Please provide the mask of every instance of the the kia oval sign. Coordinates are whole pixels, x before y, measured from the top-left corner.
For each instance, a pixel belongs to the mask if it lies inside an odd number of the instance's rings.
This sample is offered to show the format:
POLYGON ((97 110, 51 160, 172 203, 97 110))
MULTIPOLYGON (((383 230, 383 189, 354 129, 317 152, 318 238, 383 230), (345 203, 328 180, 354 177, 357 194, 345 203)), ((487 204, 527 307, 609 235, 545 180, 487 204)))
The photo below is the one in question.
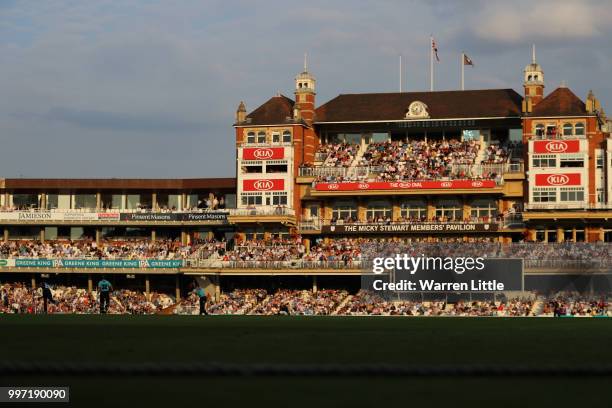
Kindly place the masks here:
POLYGON ((257 180, 243 180, 243 191, 280 191, 284 190, 284 179, 259 179, 257 180))
POLYGON ((284 158, 284 147, 262 147, 260 148, 244 148, 242 156, 243 160, 278 160, 284 158))
POLYGON ((578 173, 566 173, 562 174, 535 174, 535 186, 576 186, 581 185, 581 175, 578 173))
POLYGON ((534 141, 534 153, 550 153, 554 154, 567 153, 576 153, 580 151, 580 140, 557 140, 547 141, 534 141))

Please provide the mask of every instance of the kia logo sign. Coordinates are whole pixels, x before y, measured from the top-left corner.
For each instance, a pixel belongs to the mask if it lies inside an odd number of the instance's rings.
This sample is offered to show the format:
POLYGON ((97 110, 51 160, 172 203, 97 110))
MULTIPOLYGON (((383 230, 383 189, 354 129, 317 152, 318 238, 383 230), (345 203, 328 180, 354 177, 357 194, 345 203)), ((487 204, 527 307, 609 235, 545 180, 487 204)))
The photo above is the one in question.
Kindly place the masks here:
POLYGON ((339 187, 339 185, 335 183, 331 183, 333 184, 328 184, 327 188, 330 190, 337 190, 339 187))
POLYGON ((253 151, 253 156, 257 159, 262 160, 266 160, 272 158, 274 154, 273 150, 268 148, 259 148, 253 151))
POLYGON ((552 141, 547 143, 546 142, 545 148, 548 152, 555 153, 560 153, 564 152, 568 150, 568 146, 566 142, 562 141, 552 141))
POLYGON ((569 182, 569 177, 566 175, 551 175, 546 178, 547 183, 550 185, 556 186, 565 185, 569 182))
POLYGON ((271 190, 274 186, 273 182, 270 180, 259 180, 252 184, 254 188, 259 191, 266 191, 271 190))

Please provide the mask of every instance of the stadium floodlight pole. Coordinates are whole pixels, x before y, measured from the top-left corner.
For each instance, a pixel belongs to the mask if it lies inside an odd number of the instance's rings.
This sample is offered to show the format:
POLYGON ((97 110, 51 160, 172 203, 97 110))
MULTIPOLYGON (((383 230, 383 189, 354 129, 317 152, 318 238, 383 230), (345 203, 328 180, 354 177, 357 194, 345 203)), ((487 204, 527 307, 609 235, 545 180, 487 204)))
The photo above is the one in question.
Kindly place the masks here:
POLYGON ((399 58, 399 91, 401 94, 402 90, 402 56, 400 53, 399 58))

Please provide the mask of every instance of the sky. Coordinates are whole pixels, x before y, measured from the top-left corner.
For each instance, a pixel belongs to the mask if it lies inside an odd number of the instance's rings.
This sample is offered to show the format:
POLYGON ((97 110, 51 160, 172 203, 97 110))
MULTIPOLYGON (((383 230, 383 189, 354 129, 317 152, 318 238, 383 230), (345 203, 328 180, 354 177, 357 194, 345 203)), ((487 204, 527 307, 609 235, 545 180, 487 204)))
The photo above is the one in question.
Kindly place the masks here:
POLYGON ((435 36, 441 61, 436 64, 435 85, 437 91, 460 88, 460 54, 464 50, 476 65, 466 68, 466 89, 513 88, 522 94, 522 70, 531 60, 531 44, 536 43, 537 59, 544 71, 547 94, 564 82, 583 100, 591 88, 606 110, 612 111, 612 84, 609 74, 612 61, 612 1, 451 1, 284 1, 182 0, 178 1, 126 0, 48 0, 34 1, 0 0, 0 177, 142 178, 235 177, 235 135, 232 125, 237 106, 242 99, 250 112, 278 92, 293 97, 294 76, 302 70, 304 52, 308 53, 308 69, 317 79, 317 106, 342 93, 397 92, 399 85, 399 54, 404 58, 403 87, 405 91, 429 90, 429 36, 435 36))

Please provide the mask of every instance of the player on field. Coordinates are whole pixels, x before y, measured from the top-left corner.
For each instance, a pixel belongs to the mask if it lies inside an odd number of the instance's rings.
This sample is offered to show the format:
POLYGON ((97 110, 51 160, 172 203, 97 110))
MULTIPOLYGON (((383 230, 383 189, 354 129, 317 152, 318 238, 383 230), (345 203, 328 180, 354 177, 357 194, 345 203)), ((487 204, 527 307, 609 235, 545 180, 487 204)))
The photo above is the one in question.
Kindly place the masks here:
POLYGON ((200 310, 199 315, 203 315, 201 314, 208 315, 208 311, 207 313, 206 308, 207 297, 205 291, 202 287, 198 285, 195 290, 195 292, 197 295, 199 299, 199 306, 200 310))
POLYGON ((99 293, 100 299, 100 313, 104 315, 107 311, 110 301, 110 294, 113 289, 111 283, 103 276, 101 280, 99 281, 98 286, 99 293))

